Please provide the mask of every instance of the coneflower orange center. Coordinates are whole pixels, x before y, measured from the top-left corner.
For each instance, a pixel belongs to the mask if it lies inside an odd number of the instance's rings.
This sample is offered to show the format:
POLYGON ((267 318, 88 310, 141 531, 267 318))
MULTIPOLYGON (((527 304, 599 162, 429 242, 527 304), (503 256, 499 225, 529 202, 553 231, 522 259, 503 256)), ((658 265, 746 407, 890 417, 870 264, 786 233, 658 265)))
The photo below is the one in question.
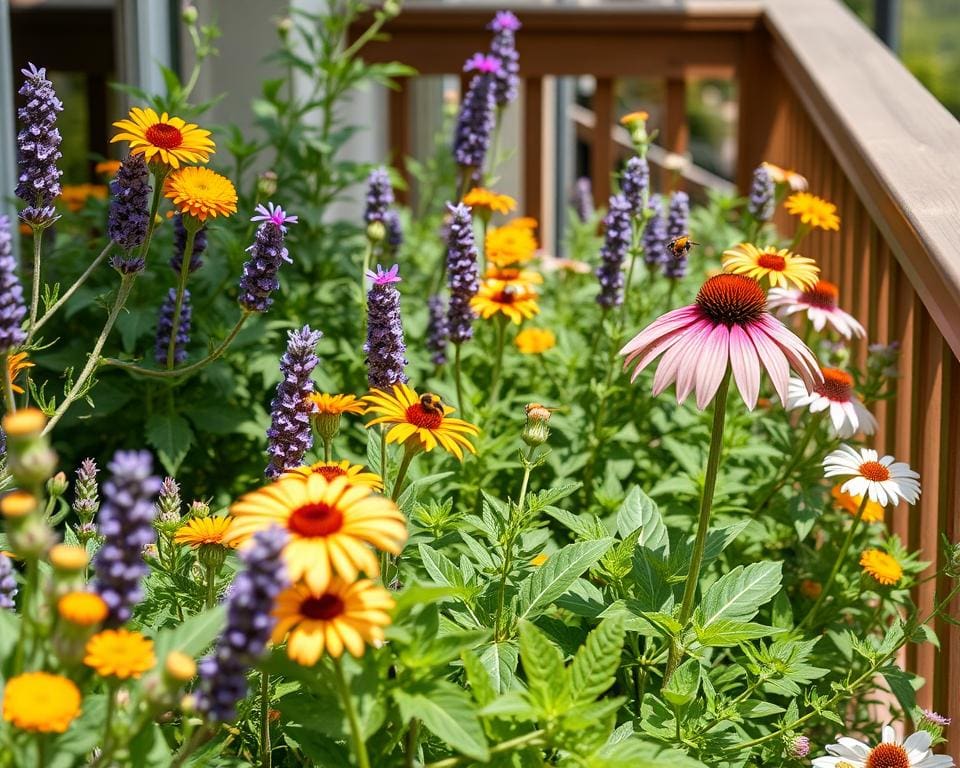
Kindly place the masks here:
POLYGON ((869 461, 860 465, 859 471, 862 476, 871 481, 880 482, 887 481, 890 477, 890 473, 888 468, 879 462, 875 461, 869 461))
POLYGON ((721 274, 710 278, 703 284, 696 298, 696 304, 704 315, 714 324, 735 325, 745 325, 759 318, 766 309, 766 296, 756 281, 745 276, 733 274, 721 274))
POLYGON ((409 423, 421 428, 436 429, 442 425, 443 421, 443 416, 442 412, 425 409, 421 403, 415 403, 407 408, 405 413, 406 419, 409 423))
POLYGON ((348 472, 339 466, 333 465, 328 465, 326 466, 318 466, 313 468, 312 472, 321 476, 328 481, 332 481, 335 477, 345 476, 348 472))
POLYGON ((820 280, 810 289, 803 291, 801 297, 804 302, 812 306, 824 309, 836 309, 838 305, 839 290, 837 285, 828 281, 820 280))
POLYGON ((779 272, 784 270, 786 266, 786 260, 783 256, 773 253, 761 253, 757 261, 758 266, 770 270, 779 272))
POLYGON ((847 402, 851 399, 853 390, 853 377, 843 370, 829 368, 822 369, 823 381, 815 385, 814 389, 819 394, 833 401, 842 402, 847 402))
POLYGON ((158 123, 148 127, 145 132, 146 139, 154 146, 164 149, 174 149, 181 146, 183 142, 183 136, 180 130, 174 126, 166 123, 158 123))
POLYGON ((902 746, 894 744, 885 743, 879 745, 871 751, 866 760, 865 768, 911 768, 911 763, 905 750, 902 746))
POLYGON ((304 600, 300 607, 301 614, 312 620, 330 620, 342 614, 344 610, 344 604, 340 597, 332 594, 325 594, 318 597, 311 596, 304 600))
POLYGON ((323 502, 312 502, 296 508, 291 515, 288 525, 291 531, 305 537, 321 537, 339 531, 342 526, 343 520, 342 512, 334 506, 323 502))

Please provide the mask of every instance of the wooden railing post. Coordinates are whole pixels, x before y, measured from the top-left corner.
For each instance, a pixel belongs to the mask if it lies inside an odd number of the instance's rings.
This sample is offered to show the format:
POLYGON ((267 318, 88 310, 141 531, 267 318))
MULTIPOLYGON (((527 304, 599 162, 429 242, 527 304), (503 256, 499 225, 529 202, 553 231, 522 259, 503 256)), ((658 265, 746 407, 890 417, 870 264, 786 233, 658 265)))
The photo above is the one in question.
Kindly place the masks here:
POLYGON ((523 125, 522 136, 527 137, 523 152, 524 170, 523 175, 524 210, 530 215, 535 217, 542 225, 544 221, 543 178, 543 110, 544 106, 543 91, 543 79, 539 77, 531 77, 524 80, 524 106, 522 115, 523 125))
MULTIPOLYGON (((397 89, 389 89, 388 106, 388 117, 389 127, 388 131, 389 147, 393 154, 392 162, 394 168, 402 173, 409 185, 409 178, 405 171, 405 160, 411 153, 410 114, 410 97, 409 80, 405 78, 397 78, 397 89)), ((397 189, 395 193, 398 201, 404 204, 408 202, 407 189, 397 189)))
POLYGON ((613 170, 614 151, 611 130, 614 114, 614 103, 613 82, 612 78, 597 78, 594 102, 595 123, 594 127, 591 175, 596 205, 606 207, 611 193, 611 177, 613 170))

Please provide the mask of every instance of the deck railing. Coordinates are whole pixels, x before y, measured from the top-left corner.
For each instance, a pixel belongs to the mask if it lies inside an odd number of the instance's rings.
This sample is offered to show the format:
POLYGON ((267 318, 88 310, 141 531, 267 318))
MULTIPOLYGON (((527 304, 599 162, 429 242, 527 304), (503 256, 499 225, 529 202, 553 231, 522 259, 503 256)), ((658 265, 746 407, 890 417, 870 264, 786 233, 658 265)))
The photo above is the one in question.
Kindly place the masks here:
MULTIPOLYGON (((546 210, 545 158, 539 141, 544 125, 544 79, 553 76, 594 75, 593 120, 581 120, 578 129, 591 137, 591 173, 598 202, 607 200, 616 150, 614 87, 617 77, 662 78, 667 93, 660 142, 666 149, 681 153, 687 148, 686 81, 697 76, 732 78, 739 93, 736 181, 744 190, 755 166, 764 159, 803 172, 812 190, 838 204, 842 232, 810 234, 805 252, 819 259, 825 278, 839 284, 841 304, 866 324, 869 343, 901 342, 902 356, 895 398, 877 404, 879 428, 873 444, 920 470, 923 494, 915 510, 900 506, 889 514, 889 527, 928 561, 938 562, 940 531, 956 542, 960 531, 960 125, 837 0, 670 0, 650 3, 613 2, 563 6, 512 4, 525 25, 517 40, 522 64, 523 197, 526 211, 534 216, 546 210)), ((368 58, 403 61, 425 75, 458 74, 466 52, 486 49, 492 5, 412 3, 387 28, 391 39, 370 46, 368 58)), ((919 704, 954 717, 948 735, 954 757, 960 757, 960 630, 946 624, 936 627, 942 647, 912 645, 905 662, 927 681, 918 694, 919 704)), ((395 156, 403 157, 410 149, 410 91, 404 87, 390 95, 390 144, 395 156)), ((932 579, 917 589, 916 601, 927 608, 947 586, 932 579)), ((854 349, 861 364, 865 361, 866 343, 854 349)))

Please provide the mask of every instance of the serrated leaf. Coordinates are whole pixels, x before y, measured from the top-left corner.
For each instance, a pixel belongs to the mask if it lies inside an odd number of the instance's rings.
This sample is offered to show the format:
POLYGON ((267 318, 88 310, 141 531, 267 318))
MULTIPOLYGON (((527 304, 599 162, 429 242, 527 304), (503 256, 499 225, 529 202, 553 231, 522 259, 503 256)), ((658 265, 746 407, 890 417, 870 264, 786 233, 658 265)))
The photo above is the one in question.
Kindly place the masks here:
POLYGON ((571 544, 551 555, 549 560, 521 583, 519 592, 520 604, 519 619, 529 619, 541 614, 555 600, 565 593, 584 572, 597 563, 603 555, 614 543, 614 539, 606 538, 598 540, 571 544))
POLYGON ((595 700, 613 684, 620 663, 625 634, 624 620, 619 615, 603 620, 588 636, 585 642, 575 655, 569 671, 571 696, 574 704, 582 704, 595 700))
POLYGON ((707 628, 702 628, 695 623, 695 631, 698 641, 706 647, 726 647, 733 646, 745 641, 767 636, 784 631, 752 622, 745 622, 733 620, 720 620, 714 622, 707 628))
POLYGON ((145 435, 147 443, 156 449, 159 458, 165 470, 171 475, 175 475, 193 443, 194 435, 189 423, 182 416, 175 414, 155 414, 147 420, 145 427, 145 435))
POLYGON ((749 621, 755 616, 761 606, 773 598, 780 589, 782 562, 766 562, 752 563, 746 567, 738 566, 720 578, 707 590, 697 611, 696 622, 703 631, 724 620, 749 621))
POLYGON ((404 720, 419 719, 427 729, 453 749, 475 760, 486 761, 489 757, 489 751, 476 708, 467 692, 447 681, 433 681, 428 688, 415 692, 398 689, 391 692, 404 720))
POLYGON ((532 622, 522 621, 519 627, 520 657, 526 677, 531 700, 545 716, 556 714, 564 709, 569 703, 569 690, 567 684, 567 677, 561 652, 532 622))
POLYGON ((701 669, 699 660, 692 658, 679 665, 661 691, 662 695, 670 703, 676 707, 683 707, 690 703, 695 697, 699 689, 701 677, 701 669))
POLYGON ((462 574, 455 564, 444 555, 425 544, 421 543, 418 547, 425 570, 435 582, 441 585, 462 588, 464 584, 462 574))
POLYGON ((485 646, 480 653, 480 662, 490 676, 496 691, 503 693, 510 689, 514 684, 519 656, 519 652, 516 644, 506 641, 498 641, 485 646))
POLYGON ((617 514, 617 530, 623 540, 633 532, 639 530, 640 534, 637 540, 637 546, 644 546, 656 551, 661 549, 665 551, 668 546, 668 539, 667 530, 657 504, 638 487, 634 486, 630 490, 620 507, 617 514))

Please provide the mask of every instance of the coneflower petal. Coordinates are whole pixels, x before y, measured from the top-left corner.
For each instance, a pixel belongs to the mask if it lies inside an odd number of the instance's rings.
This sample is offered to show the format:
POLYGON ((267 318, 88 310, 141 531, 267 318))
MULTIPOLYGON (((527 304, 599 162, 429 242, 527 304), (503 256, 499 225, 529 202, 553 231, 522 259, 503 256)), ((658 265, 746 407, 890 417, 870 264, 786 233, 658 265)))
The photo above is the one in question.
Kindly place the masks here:
POLYGON ((703 346, 702 353, 702 358, 699 362, 697 376, 697 408, 703 410, 714 397, 725 372, 729 353, 729 334, 725 326, 719 325, 714 328, 703 346))
POLYGON ((729 357, 735 381, 748 410, 753 410, 756 405, 759 394, 760 376, 760 361, 757 351, 746 332, 740 326, 733 326, 730 330, 729 357))
POLYGON ((775 390, 786 408, 789 394, 790 367, 787 359, 780 347, 763 332, 749 334, 751 339, 757 351, 759 358, 770 377, 775 390))

